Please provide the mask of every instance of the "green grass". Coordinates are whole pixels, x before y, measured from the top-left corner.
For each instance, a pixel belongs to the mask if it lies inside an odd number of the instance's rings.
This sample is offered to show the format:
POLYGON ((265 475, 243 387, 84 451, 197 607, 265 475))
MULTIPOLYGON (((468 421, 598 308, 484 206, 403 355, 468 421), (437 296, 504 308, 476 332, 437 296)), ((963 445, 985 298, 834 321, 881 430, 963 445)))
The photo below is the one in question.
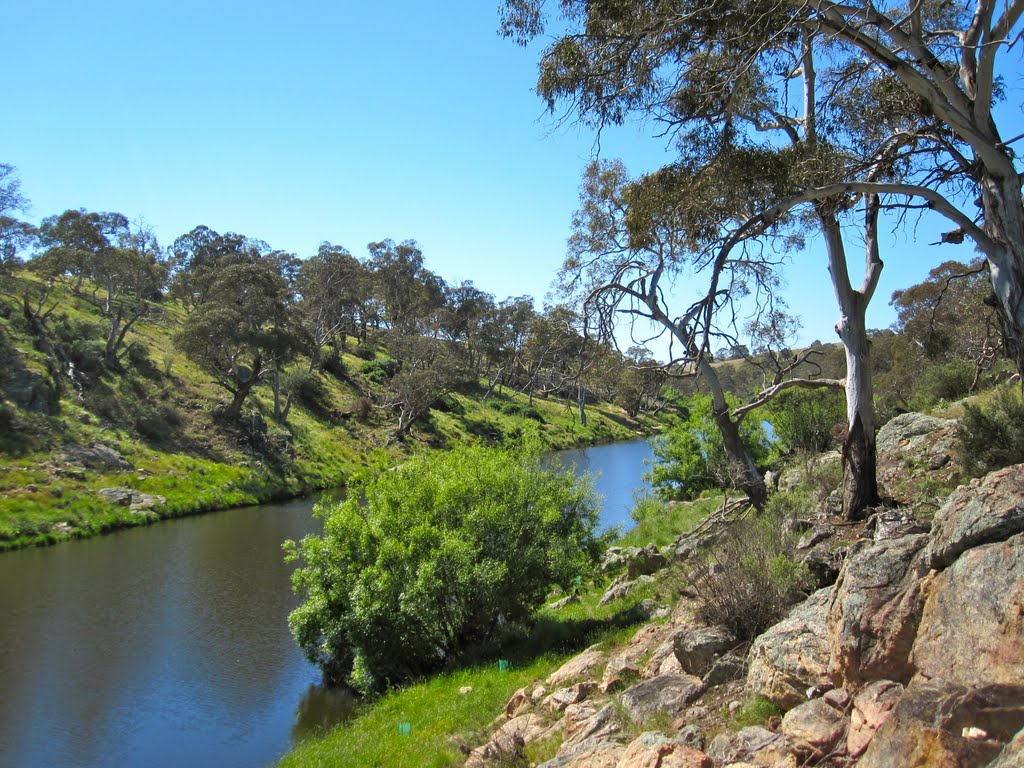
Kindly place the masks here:
POLYGON ((686 502, 665 502, 653 497, 642 498, 633 513, 637 523, 635 527, 622 537, 618 544, 624 546, 643 546, 651 542, 660 547, 671 543, 679 534, 689 531, 721 505, 723 496, 709 496, 686 502))
MULTIPOLYGON (((450 394, 415 426, 409 440, 400 446, 389 442, 388 434, 394 425, 390 415, 375 408, 366 423, 335 416, 349 411, 358 397, 379 395, 380 384, 360 374, 366 362, 348 351, 340 358, 347 376, 320 373, 324 396, 312 409, 295 404, 284 427, 272 422, 272 392, 263 385, 247 400, 246 408, 259 413, 267 424, 268 448, 253 449, 238 432, 212 419, 213 407, 227 400, 227 393, 174 346, 173 336, 186 316, 181 305, 166 301, 134 328, 128 340, 145 346, 146 353, 120 373, 106 372, 79 392, 65 379, 57 415, 29 413, 0 398, 0 551, 93 535, 124 527, 150 523, 152 519, 103 502, 96 493, 102 488, 122 486, 167 498, 157 516, 172 517, 281 499, 345 484, 352 474, 373 463, 375 454, 386 453, 395 461, 413 452, 445 448, 463 440, 503 441, 533 430, 550 450, 630 439, 659 430, 658 418, 628 419, 615 405, 589 405, 587 427, 579 424, 575 407, 561 399, 534 398, 506 389, 482 400, 484 390, 450 394), (84 446, 98 442, 118 450, 134 467, 128 472, 73 471, 58 460, 68 444, 84 446)), ((16 276, 9 295, 0 296, 0 365, 16 365, 46 379, 48 359, 21 321, 20 307, 12 297, 26 291, 37 296, 42 284, 25 270, 16 276)), ((93 304, 57 286, 51 298, 60 302, 48 323, 100 327, 102 320, 93 304)), ((377 360, 387 360, 386 350, 377 350, 377 360)))

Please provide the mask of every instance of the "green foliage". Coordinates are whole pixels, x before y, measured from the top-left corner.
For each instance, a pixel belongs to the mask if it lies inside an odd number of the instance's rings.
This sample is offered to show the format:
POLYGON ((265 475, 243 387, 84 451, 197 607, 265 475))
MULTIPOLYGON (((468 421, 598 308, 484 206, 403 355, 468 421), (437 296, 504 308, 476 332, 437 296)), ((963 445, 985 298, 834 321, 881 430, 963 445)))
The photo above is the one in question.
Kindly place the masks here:
POLYGON ((763 726, 773 717, 778 717, 784 714, 781 708, 772 700, 761 695, 752 695, 743 702, 740 708, 732 718, 738 728, 742 728, 754 726, 763 726))
POLYGON ((376 346, 367 342, 360 342, 353 351, 354 356, 367 361, 374 360, 376 356, 376 346))
MULTIPOLYGON (((707 395, 694 395, 689 401, 687 418, 676 423, 666 433, 653 440, 655 461, 646 477, 660 497, 672 499, 694 499, 704 490, 729 487, 731 476, 721 434, 712 416, 712 398, 707 395)), ((771 460, 771 446, 763 426, 754 418, 747 418, 741 425, 740 434, 755 463, 763 470, 771 460)))
POLYGON ((783 392, 771 401, 767 408, 774 431, 788 451, 804 451, 820 453, 833 448, 832 439, 836 425, 846 425, 846 408, 842 391, 835 389, 793 390, 783 392))
POLYGON ((331 681, 347 681, 364 690, 378 689, 435 670, 472 645, 487 641, 504 625, 524 620, 543 600, 552 583, 567 587, 574 576, 587 572, 598 553, 596 501, 589 483, 541 466, 537 450, 530 448, 489 449, 464 445, 448 453, 420 456, 365 481, 339 506, 319 510, 325 520, 324 534, 287 544, 288 557, 305 563, 294 575, 294 588, 304 601, 288 619, 298 644, 331 681))
POLYGON ((941 402, 950 402, 958 400, 968 395, 974 382, 976 370, 974 365, 970 360, 954 359, 941 364, 926 366, 920 375, 911 401, 914 408, 920 410, 933 407, 941 402))
POLYGON ((360 366, 359 372, 372 383, 381 384, 392 378, 396 374, 397 370, 394 361, 386 361, 371 359, 360 366))
POLYGON ((998 392, 988 403, 979 407, 968 404, 958 427, 959 451, 962 464, 969 473, 978 476, 997 469, 1024 461, 1024 399, 1019 391, 1006 387, 998 392))
POLYGON ((644 546, 651 543, 661 546, 669 544, 677 537, 693 528, 721 504, 722 497, 719 493, 692 501, 678 502, 667 502, 655 496, 647 495, 638 499, 630 515, 637 524, 617 544, 624 546, 644 546))
POLYGON ((785 612, 811 585, 810 573, 796 560, 795 535, 784 532, 783 517, 767 513, 735 522, 725 530, 711 549, 708 563, 695 571, 693 585, 699 596, 698 616, 707 623, 729 627, 741 639, 752 639, 779 620, 785 612))
POLYGON ((329 393, 322 379, 316 372, 299 369, 290 371, 283 376, 282 388, 289 393, 295 402, 315 411, 323 411, 329 401, 329 393))

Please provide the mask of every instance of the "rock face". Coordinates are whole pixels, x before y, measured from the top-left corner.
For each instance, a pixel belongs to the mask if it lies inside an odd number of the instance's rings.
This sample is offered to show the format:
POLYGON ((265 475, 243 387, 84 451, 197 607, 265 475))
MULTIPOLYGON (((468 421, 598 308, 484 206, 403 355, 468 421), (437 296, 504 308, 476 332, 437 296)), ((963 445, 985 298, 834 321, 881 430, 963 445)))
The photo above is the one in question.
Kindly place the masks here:
POLYGON ((751 726, 733 734, 718 734, 708 748, 708 754, 720 765, 727 765, 733 763, 747 762, 762 766, 770 766, 785 759, 788 751, 783 736, 758 726, 751 726))
POLYGON ((465 764, 466 768, 481 768, 503 761, 510 761, 522 756, 524 747, 528 744, 545 737, 561 727, 559 723, 553 726, 535 714, 527 714, 513 718, 500 727, 486 744, 472 751, 465 764))
POLYGON ((835 708, 825 698, 817 698, 802 704, 787 712, 782 721, 781 730, 797 754, 804 757, 820 757, 830 752, 843 736, 846 729, 844 714, 835 708))
POLYGON ((670 739, 660 732, 646 732, 633 741, 625 750, 616 768, 714 768, 711 758, 687 745, 680 740, 670 739))
POLYGON ((1024 686, 991 686, 983 688, 971 688, 947 681, 917 678, 910 684, 885 723, 875 735, 859 763, 860 768, 924 767, 981 768, 993 761, 1024 724, 1024 686))
POLYGON ((923 443, 923 437, 941 429, 955 427, 955 421, 941 419, 919 413, 905 413, 895 417, 885 424, 878 432, 876 438, 876 446, 878 453, 882 453, 898 451, 912 453, 921 447, 923 443))
POLYGON ((859 757, 867 747, 876 732, 885 722, 905 690, 901 684, 885 680, 870 683, 854 697, 847 741, 847 753, 852 757, 859 757))
POLYGON ((93 443, 87 447, 74 445, 66 448, 63 458, 65 462, 79 465, 87 469, 103 471, 128 471, 134 467, 115 450, 99 443, 93 443))
POLYGON ((940 569, 950 565, 964 552, 981 544, 1002 541, 1017 533, 1024 531, 1024 465, 1016 465, 991 473, 981 481, 973 481, 971 485, 959 487, 935 515, 931 541, 928 548, 928 565, 940 569))
POLYGON ((929 586, 929 594, 912 654, 913 663, 923 675, 969 685, 1012 684, 1024 681, 1024 534, 1018 534, 1007 541, 975 548, 963 554, 947 569, 936 576, 929 586))
POLYGON ((862 542, 854 546, 845 563, 836 585, 828 620, 829 649, 831 657, 829 669, 834 682, 857 688, 876 679, 890 679, 907 683, 914 673, 909 658, 923 604, 922 580, 927 572, 921 553, 929 538, 924 534, 916 534, 872 543, 862 542))
POLYGON ((703 693, 704 687, 700 678, 689 675, 660 675, 636 684, 622 692, 619 702, 627 713, 635 722, 642 722, 658 712, 665 712, 671 714, 678 714, 703 693))
POLYGON ((683 671, 693 675, 702 676, 708 672, 718 657, 736 645, 736 638, 731 632, 723 627, 693 627, 677 635, 674 639, 674 653, 683 671))
POLYGON ((546 683, 549 687, 561 686, 576 678, 584 677, 604 661, 604 654, 592 646, 571 659, 547 678, 546 683))
POLYGON ((784 709, 790 709, 806 700, 805 692, 808 688, 828 682, 828 646, 826 640, 827 619, 832 590, 827 588, 815 592, 804 602, 794 607, 786 618, 755 639, 748 654, 748 669, 746 683, 748 693, 759 694, 771 699, 784 709))

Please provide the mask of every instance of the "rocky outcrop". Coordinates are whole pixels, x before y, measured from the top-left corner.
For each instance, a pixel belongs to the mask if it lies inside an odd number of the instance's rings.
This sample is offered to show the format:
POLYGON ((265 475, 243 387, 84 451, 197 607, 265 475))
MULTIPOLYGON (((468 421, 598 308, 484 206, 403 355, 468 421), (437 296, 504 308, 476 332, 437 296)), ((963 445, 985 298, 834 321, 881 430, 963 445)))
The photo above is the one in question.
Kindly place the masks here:
POLYGON ((905 454, 917 454, 925 443, 925 437, 939 430, 956 428, 956 421, 941 419, 920 413, 905 413, 894 417, 879 429, 876 438, 876 448, 879 454, 883 453, 899 451, 905 454))
POLYGON ((923 604, 922 581, 927 573, 922 552, 929 538, 924 533, 855 545, 847 559, 834 589, 827 625, 830 658, 829 671, 835 682, 857 687, 877 679, 891 679, 907 683, 914 673, 909 658, 923 604))
POLYGON ((814 593, 804 602, 794 607, 786 618, 755 639, 748 654, 748 667, 746 686, 749 693, 761 695, 771 699, 784 709, 789 709, 805 701, 807 689, 828 682, 828 646, 826 639, 827 618, 832 595, 832 589, 823 589, 814 593))
POLYGON ((931 539, 927 552, 928 566, 939 569, 947 567, 958 557, 969 549, 987 543, 1002 541, 1017 533, 1024 531, 1024 465, 1016 465, 991 473, 982 480, 973 480, 970 485, 959 487, 935 515, 931 539))
POLYGON ((713 762, 710 757, 677 739, 671 739, 659 732, 646 732, 633 741, 625 750, 616 768, 713 768, 713 762))
POLYGON ((65 463, 80 466, 86 469, 100 471, 128 471, 134 468, 119 452, 108 446, 98 443, 92 443, 88 446, 71 445, 66 447, 62 458, 65 463))
POLYGON ((885 723, 875 735, 859 763, 860 768, 891 768, 895 766, 949 766, 953 768, 982 768, 998 757, 1004 745, 1012 739, 1024 723, 1024 685, 973 688, 944 680, 926 680, 918 677, 907 688, 885 723))
POLYGON ((153 513, 154 508, 165 503, 166 499, 162 496, 141 493, 130 488, 118 487, 120 488, 107 488, 101 489, 97 492, 101 499, 110 504, 117 506, 127 506, 132 513, 143 515, 153 513))
POLYGON ((605 659, 605 655, 595 647, 591 647, 571 659, 547 678, 546 683, 550 688, 561 686, 575 679, 584 677, 597 668, 605 659))
POLYGON ((880 680, 869 684, 854 697, 847 739, 847 753, 852 757, 858 757, 864 752, 874 735, 885 722, 903 694, 904 688, 901 684, 886 680, 880 680))
POLYGON ((1024 534, 1018 534, 1007 541, 974 548, 963 554, 947 569, 936 576, 928 586, 928 596, 912 655, 913 664, 922 675, 969 685, 1012 684, 1024 681, 1024 534))
POLYGON ((561 723, 552 724, 535 714, 526 714, 512 719, 505 723, 493 734, 488 742, 472 751, 465 764, 466 768, 482 768, 502 762, 510 762, 523 756, 525 746, 533 742, 549 736, 561 728, 561 723))
POLYGON ((771 766, 785 759, 788 751, 784 736, 759 726, 751 726, 734 733, 724 733, 717 735, 708 748, 707 752, 719 765, 727 765, 733 763, 749 763, 760 766, 771 766))
POLYGON ((718 657, 736 645, 736 639, 732 632, 723 627, 692 627, 674 636, 674 654, 684 672, 701 677, 708 672, 718 657))
POLYGON ((787 712, 781 723, 781 729, 790 746, 799 757, 808 758, 819 758, 832 751, 846 732, 845 712, 834 706, 826 698, 817 698, 806 702, 787 712))
POLYGON ((678 714, 703 693, 704 687, 700 678, 690 675, 675 675, 670 674, 657 676, 640 682, 621 692, 619 700, 624 710, 633 721, 641 723, 657 713, 678 714))

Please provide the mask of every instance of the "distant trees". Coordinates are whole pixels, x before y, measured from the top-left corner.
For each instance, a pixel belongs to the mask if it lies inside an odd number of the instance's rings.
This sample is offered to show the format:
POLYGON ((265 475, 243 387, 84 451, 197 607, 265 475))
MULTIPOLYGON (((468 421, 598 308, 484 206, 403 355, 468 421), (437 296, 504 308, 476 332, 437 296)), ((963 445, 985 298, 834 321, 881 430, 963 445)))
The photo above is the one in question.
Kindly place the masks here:
POLYGON ((46 217, 39 228, 38 238, 43 250, 32 259, 30 268, 45 277, 67 279, 75 293, 81 293, 86 280, 91 288, 86 298, 100 308, 107 323, 103 360, 112 368, 119 367, 127 335, 137 322, 148 314, 153 300, 159 298, 167 279, 168 265, 164 254, 152 232, 143 225, 132 227, 125 216, 119 213, 98 213, 81 210, 69 210, 57 216, 46 217))
POLYGON ((244 402, 259 382, 272 376, 293 359, 298 347, 298 338, 290 319, 292 288, 281 268, 282 260, 271 254, 248 261, 231 263, 205 275, 201 302, 187 317, 176 342, 182 350, 213 376, 215 381, 233 396, 223 416, 230 421, 238 418, 244 402))
POLYGON ((20 264, 19 254, 27 249, 35 242, 37 231, 35 227, 10 215, 19 211, 24 212, 28 205, 28 200, 20 193, 20 180, 13 166, 0 162, 0 277, 11 274, 14 268, 20 264))

